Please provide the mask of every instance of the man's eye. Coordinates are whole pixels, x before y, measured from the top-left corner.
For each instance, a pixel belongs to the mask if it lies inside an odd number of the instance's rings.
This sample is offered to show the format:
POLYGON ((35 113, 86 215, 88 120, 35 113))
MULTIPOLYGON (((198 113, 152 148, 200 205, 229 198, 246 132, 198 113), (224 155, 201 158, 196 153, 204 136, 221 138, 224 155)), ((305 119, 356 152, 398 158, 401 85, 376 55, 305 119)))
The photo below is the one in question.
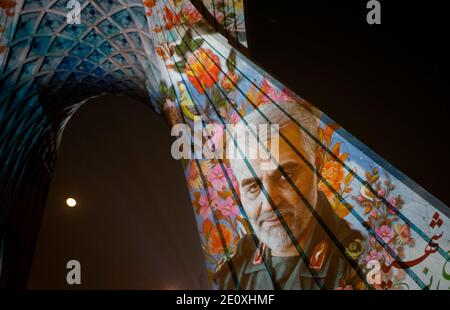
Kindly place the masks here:
POLYGON ((258 184, 255 183, 255 184, 250 185, 247 190, 248 192, 252 193, 252 194, 257 192, 259 191, 259 187, 258 184))
POLYGON ((285 174, 287 175, 281 175, 280 179, 283 181, 292 180, 293 176, 293 174, 289 173, 285 174))

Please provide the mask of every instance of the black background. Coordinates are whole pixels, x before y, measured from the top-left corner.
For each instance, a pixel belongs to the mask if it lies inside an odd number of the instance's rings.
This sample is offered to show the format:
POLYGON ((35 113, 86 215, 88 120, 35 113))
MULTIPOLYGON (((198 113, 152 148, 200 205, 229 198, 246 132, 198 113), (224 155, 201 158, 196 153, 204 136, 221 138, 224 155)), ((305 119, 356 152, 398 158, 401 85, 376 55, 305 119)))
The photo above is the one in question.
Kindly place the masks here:
POLYGON ((449 12, 445 1, 431 1, 381 0, 381 25, 370 25, 365 21, 368 11, 365 0, 325 1, 283 1, 247 0, 247 27, 251 57, 258 63, 282 82, 314 105, 398 169, 446 204, 450 205, 450 193, 448 183, 450 151, 447 107, 450 102, 448 93, 450 64, 448 43, 449 33, 448 28, 449 12))

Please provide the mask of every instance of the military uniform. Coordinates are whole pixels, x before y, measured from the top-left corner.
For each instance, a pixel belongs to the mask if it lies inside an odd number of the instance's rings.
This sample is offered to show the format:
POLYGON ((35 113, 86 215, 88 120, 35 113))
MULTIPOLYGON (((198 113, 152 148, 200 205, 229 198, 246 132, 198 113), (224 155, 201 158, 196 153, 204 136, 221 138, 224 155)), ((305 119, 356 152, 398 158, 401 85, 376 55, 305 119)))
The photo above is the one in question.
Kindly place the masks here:
POLYGON ((258 247, 251 235, 245 235, 239 242, 229 261, 223 259, 217 266, 215 277, 216 286, 220 289, 236 289, 238 281, 240 289, 287 289, 291 290, 310 289, 318 289, 323 288, 328 289, 345 288, 362 289, 366 288, 365 283, 350 264, 349 259, 357 264, 364 250, 363 239, 359 231, 351 229, 347 222, 339 218, 334 211, 323 193, 319 192, 318 208, 315 209, 336 237, 345 248, 345 255, 340 251, 318 222, 316 223, 313 234, 303 250, 309 259, 309 269, 301 256, 289 257, 276 257, 272 256, 268 247, 258 242, 258 247), (236 274, 235 278, 230 270, 230 261, 236 274))

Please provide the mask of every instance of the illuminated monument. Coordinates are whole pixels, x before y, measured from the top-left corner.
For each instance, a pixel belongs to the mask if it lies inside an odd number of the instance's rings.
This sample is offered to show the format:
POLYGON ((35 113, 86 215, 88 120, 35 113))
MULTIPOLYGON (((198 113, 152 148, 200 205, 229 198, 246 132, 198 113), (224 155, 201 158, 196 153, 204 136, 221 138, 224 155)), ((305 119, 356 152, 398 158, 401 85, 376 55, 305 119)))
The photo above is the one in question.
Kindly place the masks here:
MULTIPOLYGON (((251 190, 260 193, 258 197, 268 203, 298 252, 297 264, 313 280, 310 288, 448 289, 450 278, 446 264, 449 259, 449 209, 379 157, 303 99, 290 91, 247 58, 243 0, 205 1, 173 0, 1 0, 0 6, 0 186, 1 286, 23 288, 26 282, 59 144, 65 126, 80 105, 90 98, 104 94, 125 94, 151 106, 167 120, 169 126, 182 123, 192 126, 198 116, 206 124, 226 125, 241 122, 243 117, 255 111, 270 121, 271 116, 263 113, 277 109, 290 118, 290 126, 296 126, 301 138, 313 145, 314 155, 304 157, 287 134, 280 137, 315 181, 314 185, 337 220, 350 224, 362 236, 347 240, 321 217, 315 202, 305 200, 303 183, 298 184, 291 173, 280 170, 285 190, 297 197, 324 238, 309 248, 296 241, 292 231, 296 224, 285 220, 277 202, 263 182, 256 182, 251 190), (335 253, 349 266, 352 279, 346 274, 335 274, 336 286, 326 285, 328 253, 335 253), (298 119, 285 110, 286 105, 299 105, 302 114, 298 119), (305 125, 305 118, 317 124, 314 130, 305 125)), ((210 279, 218 279, 217 269, 227 280, 227 288, 282 288, 268 265, 265 245, 249 221, 249 202, 242 198, 244 188, 226 160, 183 159, 183 164, 210 279), (250 268, 257 268, 262 276, 249 285, 234 257, 249 250, 250 268)), ((213 132, 213 142, 223 140, 224 131, 213 132)), ((249 161, 244 159, 248 171, 256 173, 249 161)))

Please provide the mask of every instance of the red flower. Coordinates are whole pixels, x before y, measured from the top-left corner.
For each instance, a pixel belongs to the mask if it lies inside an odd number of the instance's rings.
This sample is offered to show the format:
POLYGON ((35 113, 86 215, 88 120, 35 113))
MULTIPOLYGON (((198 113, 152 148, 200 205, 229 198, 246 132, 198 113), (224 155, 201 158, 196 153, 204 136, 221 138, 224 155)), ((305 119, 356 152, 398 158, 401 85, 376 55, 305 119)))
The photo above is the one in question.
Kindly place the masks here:
POLYGON ((234 90, 239 79, 239 76, 233 71, 229 71, 227 75, 229 76, 224 76, 222 80, 221 85, 224 90, 229 92, 234 90))
POLYGON ((0 1, 0 8, 4 10, 7 16, 10 16, 8 17, 14 16, 14 12, 16 4, 16 1, 14 0, 4 0, 0 1))
POLYGON ((211 50, 207 49, 198 49, 192 54, 188 57, 187 64, 185 70, 189 80, 196 88, 200 94, 204 94, 204 89, 210 88, 216 84, 219 78, 220 70, 220 61, 218 56, 213 54, 211 50))
POLYGON ((151 16, 152 14, 152 9, 156 4, 156 0, 144 0, 143 3, 146 9, 145 13, 147 16, 151 16))
POLYGON ((145 7, 149 8, 153 8, 156 4, 156 0, 144 0, 143 2, 145 7))
MULTIPOLYGON (((213 228, 209 236, 209 249, 211 254, 222 254, 224 251, 224 245, 220 236, 219 231, 217 228, 213 228)), ((218 227, 220 230, 222 234, 225 244, 228 248, 232 245, 233 240, 233 236, 231 231, 225 226, 219 223, 218 227)))
POLYGON ((176 14, 166 6, 164 8, 164 19, 166 23, 165 28, 166 30, 170 30, 171 29, 175 26, 179 24, 180 24, 180 18, 178 14, 176 14))

